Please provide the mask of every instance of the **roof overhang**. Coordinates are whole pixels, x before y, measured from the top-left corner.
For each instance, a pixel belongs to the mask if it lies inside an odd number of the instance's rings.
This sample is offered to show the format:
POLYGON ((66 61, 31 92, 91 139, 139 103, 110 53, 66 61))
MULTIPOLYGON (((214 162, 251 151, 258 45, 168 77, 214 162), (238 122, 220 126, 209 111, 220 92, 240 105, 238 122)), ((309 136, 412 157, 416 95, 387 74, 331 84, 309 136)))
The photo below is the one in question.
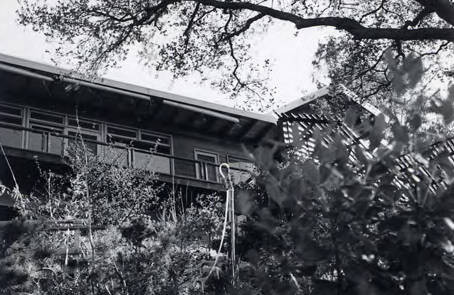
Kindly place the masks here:
MULTIPOLYGON (((274 112, 278 117, 283 114, 288 113, 305 105, 307 105, 316 100, 325 97, 332 97, 336 95, 332 93, 328 87, 325 87, 318 90, 307 95, 292 101, 289 103, 275 110, 274 112)), ((339 85, 340 91, 337 93, 341 93, 349 99, 354 102, 360 105, 364 109, 370 113, 375 116, 382 114, 382 112, 370 103, 366 102, 362 102, 358 96, 354 92, 349 90, 345 85, 341 84, 339 85)))
POLYGON ((152 101, 162 101, 166 103, 182 106, 190 106, 191 110, 214 116, 218 114, 223 118, 237 118, 242 117, 274 124, 277 122, 272 115, 249 112, 210 102, 144 87, 99 77, 95 77, 91 79, 86 79, 81 75, 65 69, 12 56, 0 54, 0 70, 6 71, 39 79, 49 82, 60 81, 76 84, 105 91, 108 91, 137 99, 152 101))

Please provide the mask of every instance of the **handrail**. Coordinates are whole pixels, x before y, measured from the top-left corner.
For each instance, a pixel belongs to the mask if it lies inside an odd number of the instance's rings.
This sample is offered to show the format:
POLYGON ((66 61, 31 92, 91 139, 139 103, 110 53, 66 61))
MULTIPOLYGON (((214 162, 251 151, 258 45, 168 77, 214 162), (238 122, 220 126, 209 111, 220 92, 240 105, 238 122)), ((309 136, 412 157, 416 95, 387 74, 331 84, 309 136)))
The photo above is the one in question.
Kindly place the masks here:
MULTIPOLYGON (((148 150, 141 149, 130 146, 118 145, 113 143, 109 143, 101 141, 85 138, 83 138, 84 142, 93 143, 99 145, 127 150, 133 150, 152 155, 160 156, 175 160, 185 161, 190 162, 196 164, 200 164, 213 166, 217 167, 220 165, 218 164, 201 160, 190 159, 167 154, 155 152, 148 150)), ((56 132, 36 130, 36 129, 16 125, 3 122, 0 122, 0 127, 29 132, 36 133, 44 135, 49 135, 62 138, 75 140, 79 139, 79 136, 74 136, 63 134, 56 132)), ((243 172, 250 173, 249 170, 233 167, 229 169, 243 172)), ((204 180, 202 179, 196 179, 199 180, 204 180)), ((175 173, 172 174, 175 175, 175 173)))

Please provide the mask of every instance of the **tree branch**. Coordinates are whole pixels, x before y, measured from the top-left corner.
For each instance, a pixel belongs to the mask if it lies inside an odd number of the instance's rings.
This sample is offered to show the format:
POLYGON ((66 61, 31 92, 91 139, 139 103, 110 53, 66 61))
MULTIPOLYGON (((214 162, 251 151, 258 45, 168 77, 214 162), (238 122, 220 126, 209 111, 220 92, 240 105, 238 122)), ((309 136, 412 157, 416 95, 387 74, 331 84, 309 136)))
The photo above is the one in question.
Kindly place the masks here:
POLYGON ((410 30, 403 28, 369 28, 362 25, 357 21, 351 18, 335 17, 304 18, 295 14, 275 9, 265 6, 248 2, 225 2, 217 0, 186 0, 191 1, 199 2, 205 5, 227 10, 245 10, 254 11, 281 20, 293 23, 298 29, 321 26, 327 26, 336 28, 350 33, 356 39, 370 39, 374 40, 381 39, 400 40, 404 41, 415 40, 441 40, 454 41, 454 29, 450 28, 423 28, 410 30))
POLYGON ((426 7, 424 9, 420 11, 412 21, 406 21, 403 27, 404 29, 408 29, 409 26, 413 26, 413 27, 419 24, 425 17, 434 12, 434 10, 426 7))
POLYGON ((361 17, 359 21, 360 24, 363 20, 365 18, 370 15, 377 13, 379 10, 383 8, 386 1, 387 0, 382 0, 380 5, 375 9, 367 13, 362 16, 361 17))
POLYGON ((241 34, 248 30, 253 23, 259 20, 265 16, 264 14, 260 13, 247 20, 243 26, 238 30, 235 31, 231 33, 226 33, 226 36, 220 41, 223 41, 232 38, 241 34))
POLYGON ((454 3, 450 0, 415 0, 419 3, 424 7, 427 8, 432 9, 440 18, 444 20, 449 24, 453 26, 454 26, 454 3))
POLYGON ((189 42, 190 34, 190 32, 193 26, 195 18, 198 12, 200 7, 200 3, 197 3, 195 8, 192 14, 188 24, 183 34, 186 38, 185 41, 185 45, 187 46, 189 42))

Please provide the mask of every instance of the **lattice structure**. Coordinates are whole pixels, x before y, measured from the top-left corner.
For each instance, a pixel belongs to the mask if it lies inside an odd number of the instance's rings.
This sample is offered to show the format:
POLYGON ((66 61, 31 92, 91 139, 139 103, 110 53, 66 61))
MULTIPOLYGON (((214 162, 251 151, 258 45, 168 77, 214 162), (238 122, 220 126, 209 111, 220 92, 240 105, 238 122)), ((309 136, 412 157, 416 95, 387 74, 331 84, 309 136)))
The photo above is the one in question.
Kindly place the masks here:
MULTIPOLYGON (((316 143, 314 136, 314 132, 325 130, 322 142, 327 148, 335 141, 327 128, 331 128, 331 134, 338 133, 341 137, 343 142, 348 149, 349 153, 349 165, 355 168, 356 171, 361 171, 365 167, 360 167, 360 162, 353 148, 356 144, 360 147, 367 158, 373 159, 373 155, 367 151, 367 143, 361 140, 358 134, 346 125, 341 118, 329 118, 322 114, 314 114, 300 109, 299 111, 295 109, 282 113, 276 113, 281 121, 283 132, 284 142, 294 148, 294 154, 299 158, 303 160, 313 156, 316 143)), ((436 143, 430 146, 428 150, 421 155, 415 154, 405 154, 395 159, 392 166, 389 170, 395 175, 394 184, 400 187, 410 190, 415 189, 420 182, 424 181, 428 183, 430 192, 434 193, 441 189, 446 189, 447 185, 447 174, 442 167, 429 167, 429 161, 433 160, 441 155, 446 155, 450 165, 454 167, 454 137, 445 141, 436 143)), ((377 114, 365 109, 365 111, 375 116, 377 114)))

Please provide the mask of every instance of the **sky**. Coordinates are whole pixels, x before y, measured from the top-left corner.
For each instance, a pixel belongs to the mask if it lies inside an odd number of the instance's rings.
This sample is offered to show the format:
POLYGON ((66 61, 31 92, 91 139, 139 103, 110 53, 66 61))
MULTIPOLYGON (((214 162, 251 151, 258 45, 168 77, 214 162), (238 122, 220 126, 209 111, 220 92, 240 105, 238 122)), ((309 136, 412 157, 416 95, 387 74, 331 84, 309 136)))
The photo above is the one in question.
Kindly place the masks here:
MULTIPOLYGON (((276 88, 275 100, 279 104, 284 104, 316 90, 312 77, 314 70, 312 62, 319 41, 328 34, 319 28, 306 29, 296 37, 294 27, 290 24, 278 23, 271 28, 267 34, 259 37, 252 48, 253 55, 269 57, 273 63, 272 71, 270 77, 270 85, 276 88)), ((234 102, 229 97, 229 93, 223 93, 210 87, 208 83, 201 84, 200 76, 196 74, 191 74, 186 78, 174 80, 169 72, 158 72, 142 65, 137 57, 130 54, 127 59, 117 68, 108 70, 104 77, 111 79, 178 94, 222 104, 233 106, 234 102)), ((0 0, 0 53, 6 54, 35 61, 54 65, 52 59, 57 43, 46 39, 43 35, 17 23, 16 11, 18 7, 17 0, 0 0)), ((59 62, 57 66, 68 68, 66 64, 59 62)))

